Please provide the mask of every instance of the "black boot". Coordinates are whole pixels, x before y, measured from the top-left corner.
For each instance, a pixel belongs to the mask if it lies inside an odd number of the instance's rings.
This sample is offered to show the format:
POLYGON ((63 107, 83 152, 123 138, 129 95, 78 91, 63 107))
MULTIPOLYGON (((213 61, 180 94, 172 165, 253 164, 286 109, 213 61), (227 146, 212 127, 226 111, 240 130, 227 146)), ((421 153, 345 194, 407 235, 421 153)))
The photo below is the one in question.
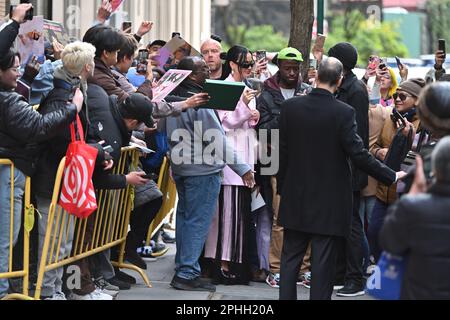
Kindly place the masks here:
POLYGON ((140 256, 137 252, 137 249, 139 245, 139 241, 136 240, 136 238, 132 232, 129 232, 127 238, 125 252, 125 259, 132 264, 144 270, 148 269, 147 268, 147 264, 146 263, 140 256))

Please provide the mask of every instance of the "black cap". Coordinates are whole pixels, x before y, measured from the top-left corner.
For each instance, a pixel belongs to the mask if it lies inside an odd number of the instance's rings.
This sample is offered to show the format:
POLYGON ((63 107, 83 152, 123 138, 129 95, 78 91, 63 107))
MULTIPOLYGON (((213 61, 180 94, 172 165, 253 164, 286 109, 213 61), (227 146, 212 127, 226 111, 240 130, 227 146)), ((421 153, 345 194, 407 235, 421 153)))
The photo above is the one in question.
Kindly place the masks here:
POLYGON ((133 93, 121 104, 120 109, 123 118, 137 120, 140 122, 145 124, 147 128, 152 128, 154 125, 152 117, 153 108, 153 104, 150 99, 142 94, 138 93, 133 93))

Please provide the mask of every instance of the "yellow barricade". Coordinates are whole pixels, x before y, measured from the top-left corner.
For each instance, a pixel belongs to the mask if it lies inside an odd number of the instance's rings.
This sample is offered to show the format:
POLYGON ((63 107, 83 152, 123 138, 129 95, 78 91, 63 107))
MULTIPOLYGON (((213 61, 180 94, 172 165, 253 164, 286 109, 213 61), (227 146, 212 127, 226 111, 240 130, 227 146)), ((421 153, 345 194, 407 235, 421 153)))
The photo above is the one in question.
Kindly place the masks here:
POLYGON ((174 213, 176 207, 177 199, 177 192, 176 185, 170 175, 170 167, 169 160, 165 157, 160 173, 158 183, 159 188, 163 194, 163 204, 159 212, 153 221, 149 228, 148 234, 147 236, 146 245, 149 246, 152 238, 161 227, 168 216, 174 213))
MULTIPOLYGON (((38 278, 36 287, 35 298, 39 300, 45 272, 59 268, 119 245, 120 249, 118 261, 113 263, 114 266, 135 271, 139 273, 147 285, 151 287, 150 281, 143 270, 135 266, 124 263, 125 248, 130 216, 134 206, 134 187, 130 186, 122 190, 101 190, 97 192, 97 201, 98 209, 89 219, 80 219, 64 211, 58 204, 65 163, 64 158, 59 167, 48 217, 47 229, 42 254, 38 271, 38 278), (72 248, 69 253, 61 249, 62 244, 72 243, 72 248)), ((133 148, 124 148, 119 162, 115 168, 114 174, 122 174, 136 169, 139 161, 139 153, 133 148)))
MULTIPOLYGON (((4 273, 0 273, 0 279, 6 279, 19 278, 23 279, 23 290, 22 294, 10 294, 3 298, 5 300, 29 300, 33 299, 29 295, 29 245, 30 233, 34 224, 34 209, 30 202, 30 191, 31 189, 30 178, 26 177, 24 199, 24 208, 25 212, 23 248, 23 265, 22 270, 13 270, 13 250, 15 242, 14 235, 14 229, 21 226, 17 226, 18 221, 14 222, 14 206, 15 182, 14 174, 15 170, 14 164, 9 160, 0 159, 0 166, 10 167, 10 196, 9 207, 10 211, 9 234, 8 272, 4 273)), ((5 203, 0 203, 0 208, 8 204, 5 203)), ((5 257, 0 257, 2 260, 5 257)))

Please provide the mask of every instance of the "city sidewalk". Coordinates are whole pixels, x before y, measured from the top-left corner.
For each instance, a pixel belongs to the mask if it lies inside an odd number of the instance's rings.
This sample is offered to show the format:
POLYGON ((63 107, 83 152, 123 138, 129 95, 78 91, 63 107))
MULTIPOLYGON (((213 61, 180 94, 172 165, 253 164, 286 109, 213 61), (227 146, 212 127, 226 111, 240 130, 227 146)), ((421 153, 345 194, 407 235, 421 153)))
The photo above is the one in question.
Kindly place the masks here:
MULTIPOLYGON (((217 293, 177 291, 171 288, 170 283, 173 277, 175 265, 174 262, 175 250, 175 246, 171 245, 168 254, 154 262, 148 262, 148 268, 147 273, 152 284, 153 288, 147 288, 137 274, 129 273, 138 279, 138 284, 128 291, 121 291, 118 300, 194 300, 200 301, 205 300, 278 300, 278 290, 274 289, 263 283, 253 283, 249 286, 217 286, 217 293)), ((298 291, 298 298, 301 300, 309 300, 309 290, 299 286, 298 291)), ((370 300, 370 297, 366 296, 349 300, 370 300)), ((347 300, 338 298, 334 295, 333 299, 340 300, 347 300)))

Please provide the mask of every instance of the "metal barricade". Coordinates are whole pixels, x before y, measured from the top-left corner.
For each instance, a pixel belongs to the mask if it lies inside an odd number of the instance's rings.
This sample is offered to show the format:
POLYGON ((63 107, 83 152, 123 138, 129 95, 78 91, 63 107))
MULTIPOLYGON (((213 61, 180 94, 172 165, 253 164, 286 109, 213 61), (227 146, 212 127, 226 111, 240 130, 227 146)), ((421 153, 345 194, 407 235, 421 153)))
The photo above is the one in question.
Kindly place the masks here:
MULTIPOLYGON (((22 217, 22 212, 18 213, 20 218, 18 219, 14 219, 15 215, 17 217, 16 213, 14 209, 16 185, 15 184, 15 166, 10 160, 0 159, 0 167, 10 167, 9 170, 10 179, 9 184, 9 201, 5 202, 0 201, 0 210, 1 208, 9 205, 9 252, 7 253, 8 257, 0 257, 0 259, 8 259, 8 271, 0 274, 0 279, 13 279, 18 278, 22 279, 23 290, 21 294, 11 294, 7 295, 2 299, 7 300, 33 300, 29 295, 29 251, 30 233, 33 228, 34 222, 34 209, 30 202, 31 187, 30 178, 26 177, 24 194, 23 199, 24 218, 23 259, 23 265, 20 270, 13 270, 13 261, 14 257, 13 252, 14 247, 18 234, 14 235, 20 230, 22 217)), ((5 187, 4 192, 8 192, 5 187)))
POLYGON ((170 167, 169 160, 165 158, 162 166, 160 172, 158 183, 159 188, 163 194, 163 204, 159 212, 151 224, 148 232, 146 241, 146 245, 149 246, 152 238, 161 227, 168 216, 172 215, 175 211, 177 200, 177 192, 176 185, 170 175, 170 167))
MULTIPOLYGON (((111 263, 117 267, 135 271, 140 274, 147 286, 151 287, 150 281, 143 270, 135 266, 124 263, 125 248, 130 218, 134 205, 134 187, 130 186, 121 190, 98 190, 97 211, 87 219, 81 219, 69 214, 58 205, 65 163, 64 158, 59 167, 55 184, 53 196, 48 216, 47 228, 38 273, 38 278, 36 287, 35 298, 39 299, 43 282, 44 273, 65 266, 116 246, 120 246, 118 261, 111 263), (65 249, 60 245, 72 243, 71 250, 65 249)), ((136 169, 139 161, 139 153, 133 148, 124 148, 119 162, 115 167, 114 174, 125 174, 132 169, 136 169)))

